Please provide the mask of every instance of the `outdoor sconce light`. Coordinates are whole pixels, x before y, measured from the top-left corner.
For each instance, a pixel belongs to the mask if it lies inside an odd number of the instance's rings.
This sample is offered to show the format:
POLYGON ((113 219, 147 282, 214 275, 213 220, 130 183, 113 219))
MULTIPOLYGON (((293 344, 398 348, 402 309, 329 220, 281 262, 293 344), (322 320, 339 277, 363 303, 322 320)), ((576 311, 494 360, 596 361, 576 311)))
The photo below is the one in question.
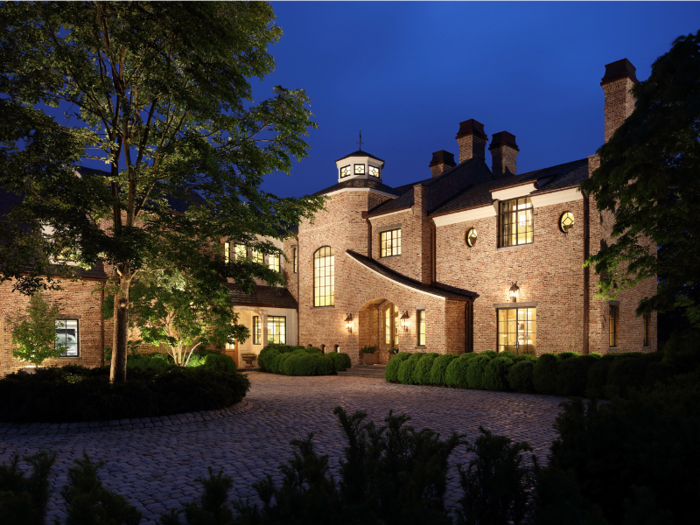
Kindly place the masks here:
POLYGON ((402 315, 400 319, 401 321, 401 325, 405 332, 407 332, 409 327, 409 320, 410 318, 407 311, 405 311, 403 315, 402 315))
POLYGON ((511 302, 517 302, 518 297, 520 288, 518 287, 516 283, 513 283, 509 290, 509 294, 511 302))
POLYGON ((353 318, 352 314, 348 314, 348 315, 345 320, 346 328, 348 332, 348 333, 352 333, 353 323, 353 318))

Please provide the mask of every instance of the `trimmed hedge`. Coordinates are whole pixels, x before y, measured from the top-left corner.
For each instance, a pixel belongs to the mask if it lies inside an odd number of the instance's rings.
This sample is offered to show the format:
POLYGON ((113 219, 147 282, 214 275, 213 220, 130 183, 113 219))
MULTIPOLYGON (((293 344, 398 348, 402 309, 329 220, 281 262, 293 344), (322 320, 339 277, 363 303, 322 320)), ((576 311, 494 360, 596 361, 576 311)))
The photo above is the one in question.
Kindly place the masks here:
POLYGON ((474 354, 462 354, 462 355, 451 361, 446 368, 445 377, 445 384, 450 387, 467 388, 468 386, 466 378, 467 378, 467 372, 469 365, 470 358, 474 356, 474 354))
POLYGON ((507 379, 511 390, 518 392, 531 393, 535 392, 533 378, 535 362, 535 357, 531 360, 520 360, 513 365, 508 372, 507 379))
POLYGON ((534 369, 533 380, 535 389, 538 393, 554 395, 557 390, 557 372, 560 359, 557 354, 543 354, 538 358, 534 369))
POLYGON ((560 362, 557 369, 556 386, 556 394, 562 396, 585 396, 588 371, 599 359, 601 355, 595 354, 577 356, 574 358, 566 358, 560 362))
POLYGON ((484 376, 486 369, 493 356, 485 352, 480 354, 476 354, 470 361, 467 371, 466 376, 467 387, 475 389, 484 389, 484 376))
POLYGON ((435 359, 432 366, 430 378, 430 384, 437 385, 446 385, 446 371, 449 365, 453 360, 458 358, 458 356, 453 354, 448 354, 444 355, 441 355, 435 359))
POLYGON ((343 371, 351 366, 350 358, 346 354, 333 352, 325 355, 317 347, 306 347, 275 344, 270 344, 261 351, 258 357, 258 365, 261 371, 296 376, 332 375, 339 371, 343 371))
POLYGON ((409 356, 409 358, 402 362, 399 368, 398 379, 402 384, 414 384, 413 379, 413 372, 415 368, 419 361, 425 354, 421 352, 417 352, 409 356))
POLYGON ((513 364, 513 360, 506 356, 499 356, 490 360, 484 372, 482 383, 484 388, 487 390, 496 391, 505 391, 509 390, 509 384, 507 378, 509 370, 513 364))
POLYGON ((127 382, 109 385, 109 366, 92 369, 72 365, 59 368, 37 369, 33 375, 21 372, 9 375, 0 381, 0 420, 18 422, 70 422, 150 417, 224 408, 241 401, 251 386, 245 375, 204 366, 193 368, 170 366, 163 370, 130 368, 127 382))
POLYGON ((434 360, 440 355, 436 353, 429 353, 421 357, 413 372, 413 380, 414 384, 430 384, 430 376, 434 360))
POLYGON ((400 367, 403 361, 409 358, 412 354, 405 352, 400 352, 393 356, 388 363, 385 369, 385 380, 391 382, 399 382, 398 376, 400 367))

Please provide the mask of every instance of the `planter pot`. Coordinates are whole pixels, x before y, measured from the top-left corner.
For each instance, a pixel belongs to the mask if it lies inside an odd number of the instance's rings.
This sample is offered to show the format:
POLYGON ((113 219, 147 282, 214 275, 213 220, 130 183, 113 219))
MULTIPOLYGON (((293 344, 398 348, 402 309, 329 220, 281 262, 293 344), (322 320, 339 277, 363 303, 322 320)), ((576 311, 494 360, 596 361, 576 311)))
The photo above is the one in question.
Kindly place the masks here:
POLYGON ((362 356, 363 364, 368 365, 372 365, 376 364, 377 360, 377 357, 376 353, 363 353, 362 356))
POLYGON ((257 357, 256 355, 245 355, 241 357, 246 364, 245 368, 248 369, 253 368, 253 364, 257 357))

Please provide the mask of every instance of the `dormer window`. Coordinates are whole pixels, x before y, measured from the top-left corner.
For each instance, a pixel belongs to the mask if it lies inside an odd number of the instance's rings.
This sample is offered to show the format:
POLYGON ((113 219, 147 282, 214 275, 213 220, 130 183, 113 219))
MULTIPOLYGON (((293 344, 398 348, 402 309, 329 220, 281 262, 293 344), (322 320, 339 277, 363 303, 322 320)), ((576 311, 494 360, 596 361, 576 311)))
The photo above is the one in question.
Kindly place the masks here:
POLYGON ((363 164, 355 164, 354 167, 354 174, 357 175, 364 175, 365 173, 365 165, 363 164))
POLYGON ((340 173, 341 178, 343 178, 351 175, 351 167, 352 166, 348 165, 341 168, 340 173))
POLYGON ((369 175, 375 177, 379 178, 380 174, 379 173, 379 168, 373 166, 369 166, 369 175))

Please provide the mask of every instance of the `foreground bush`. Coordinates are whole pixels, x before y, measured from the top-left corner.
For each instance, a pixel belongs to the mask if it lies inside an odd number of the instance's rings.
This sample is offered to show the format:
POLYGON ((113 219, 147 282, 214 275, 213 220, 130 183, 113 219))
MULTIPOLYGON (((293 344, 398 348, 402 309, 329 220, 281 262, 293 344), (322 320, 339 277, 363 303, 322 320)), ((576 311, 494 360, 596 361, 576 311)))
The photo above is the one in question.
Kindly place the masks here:
POLYGON ((18 372, 0 380, 0 420, 19 422, 62 422, 104 420, 150 417, 224 408, 241 401, 251 386, 248 379, 239 373, 230 373, 206 367, 186 368, 172 366, 162 371, 151 369, 130 369, 127 382, 109 385, 109 367, 90 369, 77 366, 66 366, 61 368, 39 369, 33 374, 18 372))

